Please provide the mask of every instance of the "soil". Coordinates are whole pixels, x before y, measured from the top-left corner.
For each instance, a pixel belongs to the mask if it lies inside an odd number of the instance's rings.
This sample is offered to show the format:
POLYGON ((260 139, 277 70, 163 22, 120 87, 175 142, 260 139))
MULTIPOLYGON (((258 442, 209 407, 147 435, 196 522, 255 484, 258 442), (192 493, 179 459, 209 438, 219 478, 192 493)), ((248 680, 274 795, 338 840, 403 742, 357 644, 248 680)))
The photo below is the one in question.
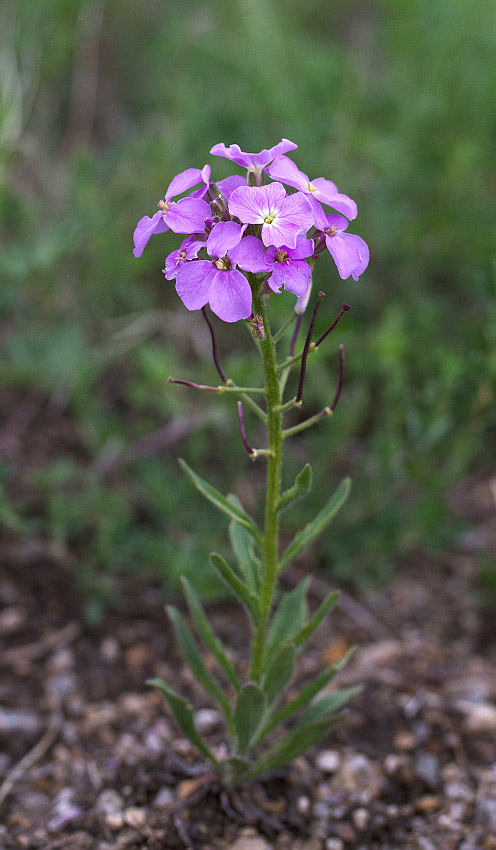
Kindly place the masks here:
MULTIPOLYGON (((324 741, 277 774, 233 791, 221 788, 199 754, 179 733, 161 696, 145 685, 148 678, 163 676, 197 708, 196 722, 211 747, 224 751, 222 721, 182 665, 164 611, 164 593, 150 580, 120 579, 121 609, 109 612, 99 628, 90 628, 84 619, 79 592, 63 555, 38 540, 4 539, 0 553, 0 850, 112 850, 183 850, 187 848, 251 850, 496 850, 496 601, 483 605, 478 596, 481 550, 496 552, 494 525, 494 488, 485 476, 462 488, 452 496, 472 525, 457 551, 443 554, 418 553, 399 565, 391 585, 365 600, 343 593, 338 607, 318 631, 302 661, 297 686, 356 644, 356 655, 335 681, 337 688, 362 683, 364 689, 351 701, 343 724, 324 741)), ((242 672, 246 665, 248 630, 236 607, 227 602, 208 609, 217 633, 232 650, 242 672)), ((315 607, 330 588, 321 573, 313 578, 309 599, 315 607)), ((1 436, 15 447, 19 437, 8 424, 1 436)), ((293 568, 286 575, 288 589, 304 574, 293 568)), ((27 420, 37 412, 25 409, 27 420)))

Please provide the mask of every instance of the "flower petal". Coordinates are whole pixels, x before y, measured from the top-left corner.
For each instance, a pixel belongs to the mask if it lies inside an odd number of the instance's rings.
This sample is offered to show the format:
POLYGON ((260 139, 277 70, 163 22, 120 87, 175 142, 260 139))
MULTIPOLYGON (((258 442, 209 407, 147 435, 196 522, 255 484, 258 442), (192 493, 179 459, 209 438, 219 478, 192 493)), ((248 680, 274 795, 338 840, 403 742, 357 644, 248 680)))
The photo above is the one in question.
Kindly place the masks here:
POLYGON ((133 236, 134 243, 135 247, 133 252, 135 257, 140 257, 149 239, 153 234, 166 232, 169 228, 169 226, 165 219, 162 211, 158 211, 152 218, 145 216, 141 218, 136 227, 133 236))
POLYGON ((358 280, 359 275, 364 271, 368 264, 369 258, 369 252, 368 247, 362 238, 356 235, 341 232, 338 231, 331 236, 326 236, 326 244, 328 249, 336 264, 339 274, 342 279, 346 279, 351 276, 354 280, 358 280))
POLYGON ((207 260, 194 260, 184 264, 179 270, 176 277, 176 291, 186 307, 190 310, 195 310, 200 309, 208 303, 211 285, 217 271, 213 263, 207 260))
POLYGON ((246 236, 241 239, 238 245, 231 250, 229 254, 230 260, 244 270, 256 273, 262 273, 267 271, 267 267, 264 260, 264 246, 261 240, 253 236, 246 236))
POLYGON ((274 264, 272 274, 268 281, 271 288, 277 287, 278 291, 281 285, 284 285, 285 290, 291 292, 299 297, 303 296, 306 292, 308 288, 308 283, 312 273, 309 265, 303 260, 290 260, 289 262, 277 263, 274 264))
POLYGON ((319 178, 312 182, 316 190, 312 194, 316 200, 326 204, 346 216, 350 220, 357 218, 357 205, 352 199, 345 195, 338 192, 335 184, 323 178, 319 178))
POLYGON ((181 194, 196 185, 202 181, 202 170, 195 168, 189 168, 174 177, 169 185, 165 195, 166 200, 170 200, 174 197, 181 194))
POLYGON ((216 259, 225 256, 229 250, 235 247, 241 240, 243 229, 239 224, 233 221, 222 222, 222 221, 215 224, 210 233, 207 242, 207 251, 210 256, 216 259))
POLYGON ((233 191, 240 186, 246 185, 245 179, 239 175, 232 175, 216 183, 217 187, 228 201, 233 191))
POLYGON ((273 180, 279 181, 303 191, 308 191, 309 177, 299 170, 294 162, 288 157, 281 155, 276 158, 272 164, 265 170, 273 180))
POLYGON ((230 214, 238 218, 245 223, 250 223, 254 224, 263 222, 263 212, 266 202, 266 196, 262 189, 265 187, 254 187, 240 186, 232 192, 228 206, 230 214))
POLYGON ((210 308, 220 319, 226 322, 233 322, 250 317, 252 310, 252 295, 251 288, 246 278, 237 269, 227 271, 218 271, 212 281, 209 300, 210 308))
POLYGON ((259 169, 268 165, 275 157, 288 151, 294 149, 298 146, 286 139, 282 139, 281 141, 270 149, 265 149, 258 153, 249 153, 243 152, 237 144, 233 144, 228 148, 222 143, 213 146, 210 151, 211 154, 227 158, 235 162, 243 167, 259 169))
POLYGON ((197 198, 186 197, 177 202, 171 202, 168 212, 166 214, 167 223, 174 232, 191 234, 203 231, 206 217, 210 214, 210 206, 204 201, 197 198))

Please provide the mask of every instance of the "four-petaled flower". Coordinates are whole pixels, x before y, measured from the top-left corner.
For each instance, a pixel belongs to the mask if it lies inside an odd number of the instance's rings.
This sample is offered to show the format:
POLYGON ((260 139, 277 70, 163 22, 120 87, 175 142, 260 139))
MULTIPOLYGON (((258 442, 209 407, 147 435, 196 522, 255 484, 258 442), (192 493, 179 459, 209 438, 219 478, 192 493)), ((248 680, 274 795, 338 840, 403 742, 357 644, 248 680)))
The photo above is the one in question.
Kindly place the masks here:
POLYGON ((165 232, 170 229, 177 233, 185 233, 190 234, 203 231, 205 219, 210 213, 210 206, 199 197, 186 197, 175 203, 172 199, 203 181, 206 186, 199 192, 204 195, 210 180, 210 166, 206 165, 202 170, 193 168, 187 169, 174 177, 165 193, 165 200, 159 202, 159 211, 152 217, 144 216, 138 223, 133 235, 135 257, 140 257, 152 234, 165 232))
POLYGON ((324 211, 319 203, 325 203, 352 221, 357 215, 357 207, 355 202, 347 196, 338 192, 336 185, 332 182, 323 178, 316 178, 311 182, 306 174, 300 171, 292 160, 288 157, 282 155, 277 157, 270 167, 265 170, 273 180, 279 181, 295 188, 306 194, 314 212, 315 226, 320 229, 324 229, 326 225, 324 211))
POLYGON ((348 222, 342 215, 326 215, 326 226, 323 233, 327 247, 336 264, 340 278, 345 279, 351 276, 356 281, 367 267, 369 260, 369 248, 363 239, 357 235, 349 234, 344 232, 348 226, 348 222))
POLYGON ((296 149, 297 145, 287 139, 283 139, 270 149, 265 149, 258 153, 249 153, 243 152, 237 144, 233 144, 228 147, 223 143, 219 143, 213 146, 210 151, 211 154, 227 158, 239 165, 246 168, 257 175, 277 157, 289 151, 296 149))
POLYGON ((262 224, 261 237, 264 245, 278 247, 288 246, 295 249, 298 235, 312 226, 314 218, 311 207, 305 196, 299 192, 288 196, 280 183, 276 182, 266 186, 256 187, 243 186, 234 190, 229 201, 229 213, 245 224, 262 224))
POLYGON ((176 290, 188 310, 199 310, 208 303, 212 311, 225 322, 232 322, 248 318, 252 312, 252 292, 249 282, 243 274, 236 269, 236 265, 245 270, 250 270, 250 265, 262 255, 264 249, 260 240, 253 236, 243 236, 245 228, 232 221, 215 223, 207 240, 206 247, 210 260, 199 259, 184 263, 178 270, 176 276, 176 290))
POLYGON ((198 240, 193 236, 188 236, 182 243, 179 249, 174 251, 167 256, 165 263, 164 276, 169 280, 176 278, 177 273, 179 269, 186 262, 196 258, 200 250, 205 247, 206 242, 202 240, 198 240))
POLYGON ((267 270, 271 271, 270 277, 267 279, 267 283, 274 292, 280 292, 283 284, 285 289, 301 298, 307 292, 310 279, 312 275, 312 271, 309 265, 305 260, 313 254, 314 250, 313 240, 300 237, 295 248, 284 247, 276 248, 272 246, 267 249, 264 259, 267 270))

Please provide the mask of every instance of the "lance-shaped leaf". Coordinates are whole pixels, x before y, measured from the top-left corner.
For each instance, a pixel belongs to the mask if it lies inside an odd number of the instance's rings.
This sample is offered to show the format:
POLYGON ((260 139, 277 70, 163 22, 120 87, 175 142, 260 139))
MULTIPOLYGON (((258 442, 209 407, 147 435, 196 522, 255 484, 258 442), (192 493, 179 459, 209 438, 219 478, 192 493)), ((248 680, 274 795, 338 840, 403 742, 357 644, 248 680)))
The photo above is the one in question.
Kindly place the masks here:
POLYGON ((266 702, 266 698, 264 693, 260 686, 252 682, 247 682, 238 694, 234 715, 234 721, 238 744, 237 750, 239 755, 243 755, 249 749, 250 743, 262 719, 265 710, 266 702))
POLYGON ((246 607, 254 623, 258 623, 259 617, 258 600, 254 594, 250 592, 248 588, 234 572, 224 559, 217 553, 210 553, 210 561, 221 577, 246 607))
POLYGON ((280 497, 277 506, 278 511, 281 511, 292 505, 305 496, 310 490, 312 482, 312 470, 310 464, 307 463, 296 477, 294 485, 283 493, 280 497))
POLYGON ((265 664, 269 661, 276 649, 281 645, 289 641, 303 628, 307 615, 306 594, 310 580, 307 576, 294 590, 283 594, 272 621, 265 657, 265 664))
POLYGON ((211 698, 220 705, 224 713, 228 726, 232 730, 232 711, 228 699, 220 686, 213 678, 208 671, 195 641, 184 619, 178 610, 172 606, 167 606, 167 611, 173 626, 183 659, 191 670, 196 680, 211 698))
POLYGON ((354 652, 352 648, 333 666, 322 671, 303 688, 299 695, 285 705, 274 715, 266 721, 257 734, 256 739, 253 743, 253 746, 257 746, 274 728, 285 721, 292 715, 306 707, 311 701, 337 674, 345 665, 354 652))
POLYGON ((362 689, 360 685, 359 686, 343 689, 331 692, 310 705, 307 711, 297 722, 294 729, 302 729, 317 722, 321 722, 338 711, 356 694, 362 689))
POLYGON ((301 755, 310 746, 330 732, 342 719, 342 715, 337 715, 331 719, 318 720, 301 728, 294 728, 268 749, 256 760, 247 778, 251 779, 255 777, 284 765, 301 755))
POLYGON ((185 576, 181 576, 182 581, 190 613, 199 633, 205 644, 227 676, 234 688, 239 691, 241 685, 239 679, 231 663, 221 642, 215 635, 197 595, 190 583, 185 576))
POLYGON ((215 757, 203 741, 195 727, 193 710, 184 698, 181 697, 161 679, 155 678, 146 683, 158 689, 166 698, 176 722, 183 733, 204 755, 218 767, 219 763, 215 757))
MULTIPOLYGON (((260 561, 257 557, 254 550, 255 542, 253 538, 246 528, 241 525, 236 521, 232 520, 229 526, 229 534, 230 542, 241 572, 248 587, 251 592, 258 595, 260 588, 260 561)), ((239 508, 241 508, 239 501, 233 494, 229 494, 227 498, 233 504, 239 508)))
POLYGON ((280 568, 282 569, 319 535, 324 530, 347 499, 351 486, 351 482, 349 478, 345 478, 341 483, 327 504, 312 521, 305 526, 301 531, 297 532, 293 540, 284 552, 280 562, 280 568))
POLYGON ((212 503, 220 510, 245 527, 257 540, 261 541, 261 534, 255 523, 245 511, 232 504, 228 499, 211 485, 195 473, 187 464, 183 459, 179 459, 179 463, 193 483, 206 499, 212 503))
POLYGON ((262 688, 266 695, 268 708, 280 698, 291 679, 294 668, 296 656, 296 648, 293 642, 284 644, 277 649, 263 675, 261 682, 262 688))
POLYGON ((327 614, 332 610, 340 595, 339 590, 331 593, 326 597, 318 608, 302 629, 294 636, 293 640, 296 646, 302 646, 308 638, 318 627, 327 614))

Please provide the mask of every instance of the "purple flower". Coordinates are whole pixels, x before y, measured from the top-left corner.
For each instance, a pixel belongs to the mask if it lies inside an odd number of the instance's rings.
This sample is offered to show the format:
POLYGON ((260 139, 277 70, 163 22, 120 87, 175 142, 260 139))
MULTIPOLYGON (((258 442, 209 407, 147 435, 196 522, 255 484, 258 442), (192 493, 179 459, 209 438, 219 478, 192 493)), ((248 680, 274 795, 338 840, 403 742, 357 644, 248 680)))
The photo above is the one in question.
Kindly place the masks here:
POLYGON ((279 155, 295 149, 297 145, 286 139, 282 139, 281 141, 270 149, 265 149, 258 153, 248 153, 241 151, 237 144, 232 144, 228 149, 224 143, 215 144, 210 151, 211 154, 227 158, 233 161, 239 165, 257 173, 259 173, 275 158, 279 155))
POLYGON ((188 261, 196 258, 200 250, 205 247, 206 242, 202 240, 198 240, 193 236, 188 236, 182 243, 179 249, 174 251, 167 256, 165 263, 165 269, 162 269, 166 279, 170 280, 176 277, 178 269, 188 261))
POLYGON ((304 296, 308 289, 309 281, 312 275, 312 271, 305 259, 313 254, 314 249, 313 240, 300 237, 297 241, 296 248, 280 247, 282 248, 269 247, 265 255, 265 264, 271 271, 267 283, 274 292, 280 292, 283 284, 284 289, 300 297, 304 296))
POLYGON ((313 225, 314 219, 311 207, 305 196, 299 193, 287 196, 282 184, 276 182, 266 186, 256 187, 243 186, 234 190, 229 201, 229 213, 247 224, 262 224, 261 234, 264 245, 269 246, 295 248, 298 235, 313 225))
POLYGON ((210 211, 209 205, 199 197, 186 197, 175 203, 172 198, 186 191, 203 180, 205 187, 199 191, 204 195, 210 179, 210 166, 206 165, 202 170, 193 168, 187 169, 173 178, 165 194, 165 200, 159 202, 160 210, 152 217, 144 216, 138 223, 133 235, 135 248, 133 252, 136 257, 140 257, 151 235, 166 232, 169 228, 178 233, 185 233, 189 234, 203 231, 205 219, 210 211))
POLYGON ((326 228, 325 214, 319 202, 327 204, 352 221, 357 215, 357 207, 355 202, 347 196, 338 192, 336 185, 330 181, 323 178, 317 178, 311 182, 306 174, 300 171, 292 160, 285 156, 278 156, 266 171, 273 180, 280 181, 297 189, 306 194, 314 212, 316 227, 322 230, 326 228))
POLYGON ((326 245, 336 264, 340 278, 345 279, 351 276, 356 281, 367 267, 369 260, 369 249, 362 237, 344 232, 348 226, 348 221, 341 215, 326 215, 327 227, 323 230, 326 245))
POLYGON ((210 232, 206 245, 210 260, 197 259, 186 262, 178 269, 176 277, 176 291, 189 311, 200 309, 208 303, 213 312, 223 321, 232 322, 248 318, 252 311, 252 294, 250 285, 244 275, 236 269, 236 265, 246 270, 263 254, 264 249, 260 240, 252 236, 243 237, 245 228, 233 221, 217 223, 210 232))

